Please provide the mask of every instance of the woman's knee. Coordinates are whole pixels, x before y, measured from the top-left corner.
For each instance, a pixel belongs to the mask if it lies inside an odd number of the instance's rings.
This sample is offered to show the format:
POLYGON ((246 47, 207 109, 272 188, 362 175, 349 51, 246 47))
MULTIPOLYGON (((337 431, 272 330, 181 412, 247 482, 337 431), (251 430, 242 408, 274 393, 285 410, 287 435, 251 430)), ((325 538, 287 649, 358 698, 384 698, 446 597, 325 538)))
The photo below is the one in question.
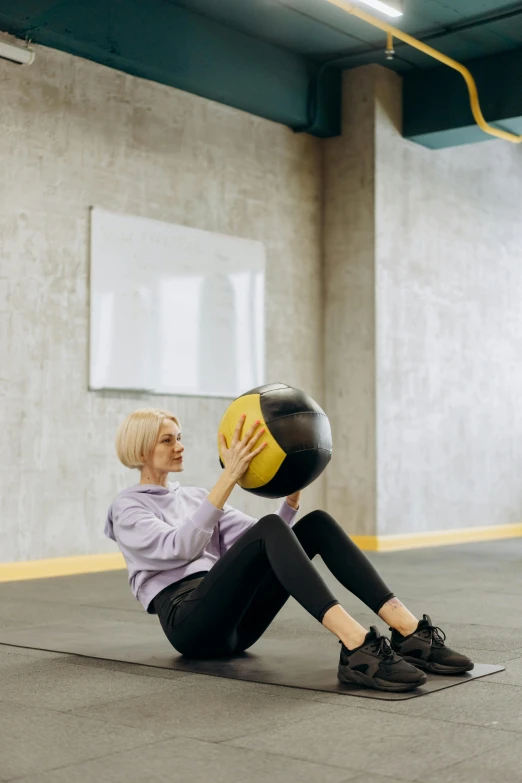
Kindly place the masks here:
POLYGON ((353 545, 353 542, 348 535, 334 517, 324 510, 319 509, 309 513, 300 519, 293 527, 295 533, 299 536, 299 532, 307 536, 313 536, 315 541, 326 537, 334 536, 337 541, 340 535, 343 540, 349 539, 353 545))
POLYGON ((257 525, 264 527, 284 527, 290 529, 287 523, 277 514, 268 514, 258 520, 257 525))
POLYGON ((339 527, 339 523, 327 512, 321 509, 317 509, 307 514, 299 520, 298 524, 334 525, 333 526, 339 527))

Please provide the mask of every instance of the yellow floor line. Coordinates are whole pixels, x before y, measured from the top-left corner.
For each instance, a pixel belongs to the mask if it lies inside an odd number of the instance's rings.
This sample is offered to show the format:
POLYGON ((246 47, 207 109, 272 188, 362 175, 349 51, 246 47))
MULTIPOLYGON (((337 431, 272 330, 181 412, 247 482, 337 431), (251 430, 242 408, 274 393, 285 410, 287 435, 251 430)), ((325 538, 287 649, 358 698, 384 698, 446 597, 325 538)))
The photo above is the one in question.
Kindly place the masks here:
POLYGON ((363 550, 385 552, 430 547, 479 542, 522 537, 522 523, 476 528, 464 528, 452 530, 431 531, 419 533, 378 536, 352 536, 355 543, 363 550))
MULTIPOLYGON (((453 530, 437 531, 405 535, 371 536, 352 535, 352 539, 362 550, 384 552, 467 543, 480 542, 522 537, 522 523, 481 528, 466 528, 453 530)), ((20 581, 126 569, 124 559, 120 553, 108 553, 110 554, 90 555, 0 564, 0 582, 20 581)))

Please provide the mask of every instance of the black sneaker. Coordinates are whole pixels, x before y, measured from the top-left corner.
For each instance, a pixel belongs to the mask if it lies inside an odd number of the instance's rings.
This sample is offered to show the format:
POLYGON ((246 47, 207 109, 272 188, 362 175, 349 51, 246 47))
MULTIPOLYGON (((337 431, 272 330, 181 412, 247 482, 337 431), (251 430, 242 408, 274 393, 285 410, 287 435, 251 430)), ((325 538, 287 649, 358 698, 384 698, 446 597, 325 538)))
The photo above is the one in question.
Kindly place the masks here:
POLYGON ((426 675, 394 653, 387 637, 382 637, 375 626, 371 626, 362 645, 350 651, 342 643, 338 673, 338 680, 343 683, 360 685, 384 691, 399 692, 411 690, 423 684, 427 681, 426 675))
POLYGON ((445 646, 446 635, 440 628, 433 626, 429 615, 423 615, 423 619, 419 621, 417 628, 413 633, 407 636, 402 636, 398 631, 390 628, 391 633, 391 646, 396 653, 402 656, 404 660, 425 671, 440 674, 458 674, 470 671, 474 668, 473 662, 467 657, 445 646))

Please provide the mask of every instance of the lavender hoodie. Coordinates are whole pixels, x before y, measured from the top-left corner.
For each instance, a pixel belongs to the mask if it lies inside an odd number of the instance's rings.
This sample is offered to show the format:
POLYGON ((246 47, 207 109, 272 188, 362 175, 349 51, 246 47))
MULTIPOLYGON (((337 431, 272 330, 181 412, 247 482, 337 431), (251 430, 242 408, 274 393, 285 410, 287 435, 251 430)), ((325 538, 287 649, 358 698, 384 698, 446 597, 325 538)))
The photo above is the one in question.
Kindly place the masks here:
MULTIPOLYGON (((182 487, 177 483, 170 483, 168 489, 157 485, 138 484, 121 491, 111 505, 105 524, 104 532, 107 537, 117 542, 127 565, 130 586, 135 597, 151 615, 155 613, 151 604, 155 596, 167 586, 193 573, 210 570, 220 558, 257 520, 225 504, 222 511, 209 502, 207 489, 192 487, 182 487)), ((276 513, 291 527, 297 512, 284 501, 276 513)))

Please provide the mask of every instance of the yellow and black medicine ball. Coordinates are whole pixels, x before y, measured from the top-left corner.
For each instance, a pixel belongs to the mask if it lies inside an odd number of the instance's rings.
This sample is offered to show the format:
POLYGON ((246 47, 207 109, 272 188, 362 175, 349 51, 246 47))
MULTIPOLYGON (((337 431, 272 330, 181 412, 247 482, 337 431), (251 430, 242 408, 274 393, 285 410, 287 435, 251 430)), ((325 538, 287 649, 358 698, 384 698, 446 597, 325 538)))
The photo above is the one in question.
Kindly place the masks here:
MULTIPOLYGON (((281 383, 275 383, 253 389, 233 401, 226 411, 219 425, 219 432, 223 434, 229 448, 236 427, 242 414, 246 415, 242 433, 242 438, 258 419, 261 423, 255 433, 265 427, 266 431, 254 448, 266 442, 268 446, 252 460, 247 471, 238 483, 243 489, 256 495, 268 498, 282 498, 310 485, 322 472, 330 461, 332 452, 332 440, 330 424, 326 414, 316 402, 302 391, 281 383)), ((221 452, 221 445, 218 438, 218 445, 221 466, 224 467, 221 452)))

